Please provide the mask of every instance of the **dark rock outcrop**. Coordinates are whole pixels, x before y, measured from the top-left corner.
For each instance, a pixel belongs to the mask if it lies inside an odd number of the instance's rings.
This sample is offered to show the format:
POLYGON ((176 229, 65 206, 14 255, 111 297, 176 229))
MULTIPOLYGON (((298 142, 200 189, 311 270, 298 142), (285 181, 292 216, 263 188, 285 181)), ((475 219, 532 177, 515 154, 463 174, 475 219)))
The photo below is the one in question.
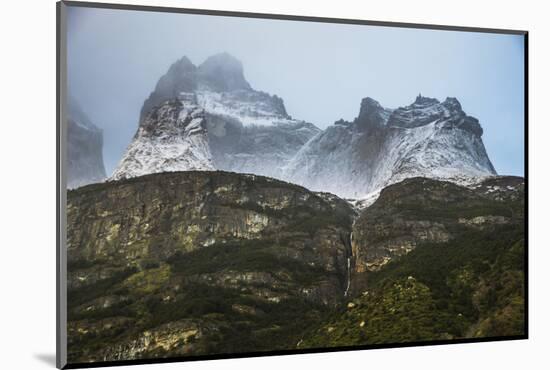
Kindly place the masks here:
POLYGON ((140 122, 144 119, 147 114, 155 107, 168 100, 174 99, 178 97, 180 92, 192 92, 196 90, 197 86, 197 74, 196 76, 197 67, 185 56, 171 65, 166 74, 161 77, 157 83, 155 89, 145 101, 142 107, 140 115, 140 122))

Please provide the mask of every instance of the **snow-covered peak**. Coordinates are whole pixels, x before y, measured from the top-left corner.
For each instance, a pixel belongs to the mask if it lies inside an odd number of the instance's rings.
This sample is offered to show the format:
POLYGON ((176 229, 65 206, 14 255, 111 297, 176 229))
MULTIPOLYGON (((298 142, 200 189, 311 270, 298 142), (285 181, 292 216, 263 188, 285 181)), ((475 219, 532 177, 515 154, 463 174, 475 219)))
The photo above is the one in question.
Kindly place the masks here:
POLYGON ((416 98, 413 104, 414 105, 418 107, 424 107, 434 105, 439 103, 439 99, 427 97, 420 94, 416 97, 416 98))
POLYGON ((460 103, 457 98, 453 97, 447 97, 445 101, 442 104, 448 109, 452 111, 462 111, 462 107, 460 103))
POLYGON ((389 117, 387 123, 389 127, 414 128, 434 123, 435 122, 441 123, 445 122, 448 128, 457 127, 471 132, 481 137, 483 131, 477 119, 467 115, 462 109, 460 102, 455 98, 449 97, 443 102, 439 102, 439 100, 419 95, 411 105, 395 109, 389 117))
POLYGON ((426 177, 453 181, 457 183, 465 183, 496 174, 481 139, 482 130, 476 118, 466 115, 457 99, 448 97, 442 104, 436 99, 418 96, 412 104, 392 111, 385 109, 373 99, 366 98, 362 100, 359 116, 351 123, 340 120, 306 143, 285 168, 286 179, 316 191, 328 191, 347 198, 360 199, 362 204, 369 204, 365 199, 371 199, 384 187, 411 177, 426 177))
POLYGON ((419 95, 410 105, 391 110, 369 97, 362 99, 357 117, 351 122, 340 120, 322 132, 312 124, 292 119, 287 113, 282 98, 252 89, 245 79, 242 64, 229 54, 223 53, 210 57, 197 68, 186 57, 177 61, 159 81, 156 88, 144 105, 148 110, 141 121, 135 137, 113 178, 130 177, 155 172, 196 169, 217 169, 270 176, 302 185, 313 191, 330 192, 346 198, 362 199, 357 205, 368 205, 383 187, 411 177, 426 177, 451 180, 460 183, 496 174, 481 139, 483 131, 477 119, 466 114, 457 98, 448 98, 443 101, 419 95))
POLYGON ((135 177, 152 173, 194 170, 214 170, 208 140, 204 110, 198 106, 196 96, 192 93, 181 93, 179 98, 166 101, 150 111, 141 123, 133 140, 127 149, 119 165, 113 174, 111 180, 135 177))
POLYGON ((424 97, 419 95, 411 105, 395 109, 388 119, 388 126, 408 128, 413 128, 429 124, 441 118, 450 116, 449 110, 445 107, 436 99, 424 97))
POLYGON ((146 117, 147 113, 170 99, 179 98, 182 93, 194 93, 198 99, 197 104, 204 108, 208 114, 222 116, 239 121, 243 126, 263 126, 275 124, 293 122, 287 113, 282 99, 277 96, 254 90, 246 80, 242 64, 238 59, 227 53, 220 53, 210 57, 197 67, 186 57, 183 57, 170 66, 167 72, 159 80, 154 90, 146 100, 142 108, 140 122, 146 117))
POLYGON ((321 130, 310 123, 293 119, 287 113, 281 97, 252 89, 245 79, 241 62, 226 52, 212 56, 197 68, 185 56, 174 63, 159 80, 154 90, 144 104, 136 135, 128 148, 120 165, 113 175, 113 179, 143 175, 147 173, 192 169, 214 169, 257 174, 281 178, 282 170, 301 147, 321 130))

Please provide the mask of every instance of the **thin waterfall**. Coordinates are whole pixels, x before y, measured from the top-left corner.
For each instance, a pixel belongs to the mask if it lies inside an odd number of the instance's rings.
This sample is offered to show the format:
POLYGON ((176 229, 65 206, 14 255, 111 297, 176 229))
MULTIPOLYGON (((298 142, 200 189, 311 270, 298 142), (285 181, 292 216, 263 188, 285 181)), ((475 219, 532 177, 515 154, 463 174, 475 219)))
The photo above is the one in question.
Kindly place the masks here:
POLYGON ((351 258, 349 257, 347 257, 347 284, 344 296, 347 296, 348 294, 351 282, 351 258))
POLYGON ((347 255, 347 282, 345 291, 344 296, 347 297, 348 295, 351 283, 351 264, 352 246, 353 234, 351 231, 349 239, 350 240, 349 244, 349 247, 347 255))

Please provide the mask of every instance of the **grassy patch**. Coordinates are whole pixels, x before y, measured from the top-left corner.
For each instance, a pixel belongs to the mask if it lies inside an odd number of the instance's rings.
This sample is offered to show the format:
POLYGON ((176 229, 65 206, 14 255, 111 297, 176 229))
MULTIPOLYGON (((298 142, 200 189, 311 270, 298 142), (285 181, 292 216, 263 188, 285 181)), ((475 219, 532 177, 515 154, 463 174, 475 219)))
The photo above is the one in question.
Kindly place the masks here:
POLYGON ((169 265, 163 265, 159 267, 145 270, 136 273, 128 277, 123 283, 123 287, 126 287, 133 292, 140 294, 150 294, 155 292, 161 288, 165 282, 167 282, 170 277, 171 273, 169 265))

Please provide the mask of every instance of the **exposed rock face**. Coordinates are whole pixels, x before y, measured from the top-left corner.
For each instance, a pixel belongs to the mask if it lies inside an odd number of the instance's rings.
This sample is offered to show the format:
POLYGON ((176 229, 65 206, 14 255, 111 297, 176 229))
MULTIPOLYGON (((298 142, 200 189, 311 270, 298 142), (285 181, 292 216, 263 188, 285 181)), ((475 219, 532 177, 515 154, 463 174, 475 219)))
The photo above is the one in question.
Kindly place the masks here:
POLYGON ((308 331, 299 343, 298 348, 316 348, 386 343, 391 344, 411 342, 503 336, 521 336, 526 334, 524 286, 525 261, 524 198, 524 180, 516 177, 497 177, 483 181, 468 188, 445 182, 422 178, 412 178, 385 188, 376 202, 362 213, 353 226, 352 242, 353 256, 352 293, 346 306, 315 329, 308 331))
POLYGON ((197 346, 195 343, 200 341, 207 334, 211 335, 217 331, 216 328, 199 321, 189 320, 181 320, 174 322, 170 322, 153 329, 144 331, 134 339, 120 343, 105 349, 104 357, 114 361, 121 360, 158 357, 158 354, 163 354, 170 353, 171 356, 183 356, 191 354, 196 350, 197 346))
MULTIPOLYGON (((199 66, 195 66, 185 57, 173 64, 165 75, 161 77, 155 89, 144 103, 141 112, 140 127, 152 117, 148 114, 155 111, 167 101, 178 99, 192 99, 199 108, 204 110, 204 124, 209 140, 208 147, 212 157, 212 166, 217 169, 245 173, 251 173, 278 178, 282 178, 282 169, 303 145, 320 130, 312 124, 292 119, 287 113, 282 98, 252 89, 244 76, 242 64, 238 60, 226 53, 212 56, 199 66)), ((127 178, 157 172, 146 166, 138 170, 129 171, 122 162, 112 179, 127 178)), ((172 154, 161 146, 155 151, 152 146, 150 151, 156 163, 161 163, 172 154)), ((135 154, 131 148, 142 146, 139 129, 124 157, 124 161, 132 161, 135 154)), ((179 168, 179 170, 186 170, 195 168, 179 168)))
POLYGON ((106 177, 103 160, 103 133, 98 127, 94 125, 80 107, 74 98, 69 97, 68 108, 67 157, 67 188, 74 188, 89 184, 103 181, 106 177))
POLYGON ((419 245, 429 243, 446 243, 459 234, 467 233, 473 228, 481 230, 497 226, 523 223, 523 202, 524 186, 523 179, 515 177, 499 177, 485 180, 468 188, 449 183, 422 178, 412 178, 385 188, 376 202, 364 211, 354 224, 352 241, 353 255, 355 259, 355 272, 360 273, 379 270, 390 261, 411 251, 419 245))
POLYGON ((486 152, 481 138, 482 130, 477 119, 466 115, 456 98, 448 98, 442 103, 435 99, 418 96, 413 104, 392 111, 384 108, 377 102, 370 98, 363 99, 358 117, 352 122, 338 121, 304 145, 285 169, 285 179, 302 185, 313 190, 320 190, 332 192, 342 197, 361 198, 378 191, 388 185, 413 177, 420 176, 453 181, 459 183, 474 182, 478 179, 496 174, 486 152))
POLYGON ((214 170, 208 139, 204 110, 197 105, 195 94, 181 94, 178 99, 168 100, 159 106, 152 109, 142 122, 132 142, 126 151, 119 165, 112 176, 113 180, 138 176, 152 173, 197 170, 214 170))
POLYGON ((73 362, 132 359, 305 348, 522 334, 524 329, 523 262, 524 183, 522 178, 495 177, 467 187, 425 178, 411 178, 383 189, 378 200, 358 217, 349 204, 331 193, 313 193, 302 187, 265 177, 215 171, 193 171, 155 174, 119 181, 92 185, 68 192, 68 314, 69 360, 73 362))
POLYGON ((155 107, 167 101, 178 97, 180 92, 194 92, 197 86, 196 66, 186 57, 184 57, 172 64, 166 74, 161 77, 157 83, 155 89, 145 101, 141 110, 140 119, 140 123, 144 119, 149 112, 155 107))
POLYGON ((224 352, 230 344, 230 351, 241 351, 292 347, 297 342, 298 328, 342 300, 347 282, 346 261, 350 253, 349 237, 354 212, 346 202, 334 196, 320 196, 298 186, 259 176, 212 171, 153 174, 128 180, 92 185, 68 193, 69 351, 73 361, 130 359, 157 356, 224 352), (263 344, 246 342, 241 336, 260 338, 263 344), (287 317, 295 314, 304 315, 299 324, 287 317), (180 328, 183 324, 185 333, 195 333, 182 339, 180 328), (91 345, 95 338, 102 338, 103 344, 91 345), (116 346, 106 345, 116 338, 116 346))

